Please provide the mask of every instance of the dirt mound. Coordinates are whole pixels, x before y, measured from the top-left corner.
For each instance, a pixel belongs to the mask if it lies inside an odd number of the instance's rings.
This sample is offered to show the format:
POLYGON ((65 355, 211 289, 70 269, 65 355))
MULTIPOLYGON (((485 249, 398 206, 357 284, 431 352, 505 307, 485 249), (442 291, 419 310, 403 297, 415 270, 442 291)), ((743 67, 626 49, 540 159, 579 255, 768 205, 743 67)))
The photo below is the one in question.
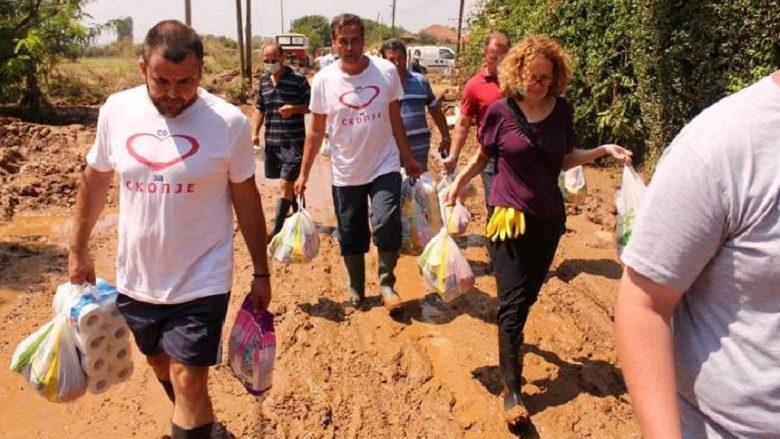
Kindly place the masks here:
POLYGON ((78 179, 84 163, 84 156, 94 139, 95 129, 84 125, 54 126, 34 124, 11 118, 1 118, 0 123, 0 204, 3 208, 2 215, 10 217, 18 210, 37 210, 50 206, 71 207, 74 203, 78 179))

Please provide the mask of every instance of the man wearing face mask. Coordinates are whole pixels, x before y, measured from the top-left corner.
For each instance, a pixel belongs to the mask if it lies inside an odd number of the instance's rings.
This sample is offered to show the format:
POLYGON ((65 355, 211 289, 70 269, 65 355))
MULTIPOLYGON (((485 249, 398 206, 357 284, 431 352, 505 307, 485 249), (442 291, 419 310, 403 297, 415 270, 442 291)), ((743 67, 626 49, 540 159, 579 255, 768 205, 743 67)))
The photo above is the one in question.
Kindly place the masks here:
POLYGON ((68 265, 69 279, 72 284, 95 283, 95 268, 88 251, 90 234, 105 204, 106 196, 116 173, 119 196, 118 238, 116 263, 117 307, 134 335, 134 340, 173 404, 172 439, 210 439, 214 415, 208 392, 208 368, 218 363, 222 329, 233 283, 233 209, 252 259, 254 274, 251 288, 255 312, 267 307, 271 297, 266 248, 266 235, 261 200, 255 183, 250 124, 239 109, 198 87, 203 71, 203 43, 192 28, 175 20, 165 20, 152 27, 146 36, 139 66, 145 85, 112 94, 100 110, 95 141, 86 158, 86 165, 78 192, 68 265))
POLYGON ((294 193, 294 183, 300 174, 305 134, 304 115, 309 112, 310 88, 306 78, 285 65, 282 47, 274 42, 264 46, 261 52, 264 65, 264 72, 260 79, 259 88, 253 120, 253 144, 258 145, 260 128, 265 124, 265 177, 271 179, 280 179, 280 197, 277 201, 273 228, 269 238, 280 232, 290 207, 294 212, 298 208, 294 193))

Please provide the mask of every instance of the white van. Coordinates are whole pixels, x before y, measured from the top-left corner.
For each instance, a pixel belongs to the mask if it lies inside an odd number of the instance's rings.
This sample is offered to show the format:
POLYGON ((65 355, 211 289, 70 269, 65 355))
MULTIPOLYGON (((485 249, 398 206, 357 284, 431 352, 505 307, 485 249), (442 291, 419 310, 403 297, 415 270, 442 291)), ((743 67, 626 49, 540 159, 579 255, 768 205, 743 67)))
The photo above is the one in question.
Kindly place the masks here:
POLYGON ((444 73, 448 71, 454 63, 455 57, 455 52, 448 47, 442 46, 407 46, 407 56, 410 66, 414 59, 417 52, 419 52, 419 61, 424 73, 444 73))

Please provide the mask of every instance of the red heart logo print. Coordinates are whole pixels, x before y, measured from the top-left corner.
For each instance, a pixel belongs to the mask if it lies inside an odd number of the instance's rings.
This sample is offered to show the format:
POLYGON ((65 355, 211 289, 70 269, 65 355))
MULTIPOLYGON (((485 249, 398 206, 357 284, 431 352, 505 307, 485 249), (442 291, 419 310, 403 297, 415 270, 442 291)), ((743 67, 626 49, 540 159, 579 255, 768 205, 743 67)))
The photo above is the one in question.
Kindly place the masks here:
MULTIPOLYGON (((165 169, 183 161, 196 153, 199 149, 199 143, 194 137, 185 135, 178 134, 161 138, 153 134, 147 133, 139 133, 129 136, 126 142, 126 147, 130 155, 140 163, 155 171, 159 171, 165 169), (134 146, 134 142, 138 139, 146 136, 154 138, 160 145, 167 139, 182 139, 186 141, 189 145, 189 149, 183 154, 181 154, 177 157, 167 161, 155 161, 142 155, 134 146)), ((177 141, 177 154, 179 150, 177 141)))
POLYGON ((345 106, 357 110, 361 110, 369 106, 379 95, 379 88, 376 86, 370 85, 372 86, 359 87, 352 91, 350 91, 339 96, 339 101, 345 106))

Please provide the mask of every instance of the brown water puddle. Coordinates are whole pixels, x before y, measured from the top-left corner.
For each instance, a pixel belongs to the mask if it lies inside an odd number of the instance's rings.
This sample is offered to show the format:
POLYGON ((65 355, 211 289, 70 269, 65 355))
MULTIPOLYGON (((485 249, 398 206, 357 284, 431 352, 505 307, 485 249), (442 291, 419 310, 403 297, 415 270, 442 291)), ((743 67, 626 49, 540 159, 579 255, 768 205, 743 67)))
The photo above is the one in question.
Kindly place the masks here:
MULTIPOLYGON (((44 280, 42 276, 45 272, 52 268, 52 264, 66 264, 67 244, 72 229, 70 215, 16 215, 12 221, 0 224, 0 319, 12 308, 17 298, 26 293, 44 280)), ((108 212, 106 216, 97 223, 93 235, 116 223, 116 213, 108 212)), ((95 265, 99 273, 113 273, 113 261, 98 260, 95 265)))

